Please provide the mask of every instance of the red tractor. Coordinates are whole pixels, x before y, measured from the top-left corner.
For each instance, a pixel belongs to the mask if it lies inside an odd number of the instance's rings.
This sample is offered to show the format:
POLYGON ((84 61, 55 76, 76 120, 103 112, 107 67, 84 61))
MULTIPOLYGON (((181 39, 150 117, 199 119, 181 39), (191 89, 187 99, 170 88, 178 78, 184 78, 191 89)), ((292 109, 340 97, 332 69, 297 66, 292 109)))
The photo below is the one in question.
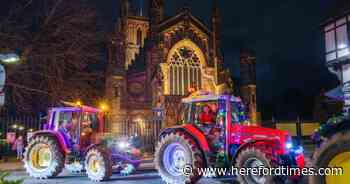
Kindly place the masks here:
MULTIPOLYGON (((228 95, 213 95, 201 92, 198 92, 183 100, 182 125, 164 129, 160 135, 159 141, 156 147, 155 158, 155 166, 163 180, 167 183, 175 184, 186 183, 194 183, 200 179, 203 174, 200 174, 200 168, 255 168, 260 167, 271 168, 281 166, 297 168, 304 168, 304 157, 302 147, 293 145, 291 137, 286 131, 247 125, 248 121, 245 115, 245 110, 240 98, 228 95), (184 168, 189 167, 192 172, 184 174, 184 168)), ((280 176, 267 176, 247 174, 248 175, 237 175, 239 183, 259 184, 266 183, 283 183, 288 179, 299 179, 299 176, 284 177, 280 176)))

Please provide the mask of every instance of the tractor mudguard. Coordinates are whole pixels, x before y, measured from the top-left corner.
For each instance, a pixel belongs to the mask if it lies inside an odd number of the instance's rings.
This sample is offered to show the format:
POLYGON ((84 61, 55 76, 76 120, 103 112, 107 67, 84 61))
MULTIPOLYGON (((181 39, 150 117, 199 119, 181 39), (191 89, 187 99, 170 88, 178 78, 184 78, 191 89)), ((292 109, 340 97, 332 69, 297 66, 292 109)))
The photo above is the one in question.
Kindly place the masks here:
POLYGON ((46 130, 43 130, 35 132, 33 136, 32 135, 31 139, 37 136, 43 135, 47 135, 55 138, 57 141, 60 147, 65 154, 69 154, 71 152, 68 145, 67 144, 63 135, 57 131, 46 130))
POLYGON ((192 137, 197 144, 201 147, 203 152, 205 153, 210 152, 210 148, 206 138, 203 132, 193 125, 189 124, 187 124, 187 125, 171 127, 172 128, 167 128, 165 129, 161 132, 159 137, 162 137, 167 134, 178 131, 185 132, 192 137))
POLYGON ((83 153, 84 157, 86 154, 90 149, 98 147, 104 145, 100 143, 101 144, 92 144, 85 148, 84 152, 83 153))

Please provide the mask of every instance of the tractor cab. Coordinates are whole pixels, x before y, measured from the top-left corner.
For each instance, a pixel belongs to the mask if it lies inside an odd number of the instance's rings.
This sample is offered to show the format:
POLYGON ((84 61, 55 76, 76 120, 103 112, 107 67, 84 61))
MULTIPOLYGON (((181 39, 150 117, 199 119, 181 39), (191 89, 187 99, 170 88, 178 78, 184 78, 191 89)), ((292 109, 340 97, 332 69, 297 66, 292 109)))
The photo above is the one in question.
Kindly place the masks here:
POLYGON ((206 137, 212 151, 216 152, 220 150, 225 150, 227 144, 230 140, 226 139, 230 133, 231 127, 237 125, 242 125, 249 124, 249 121, 246 115, 244 106, 240 98, 232 96, 226 95, 222 95, 218 96, 209 94, 210 93, 197 92, 189 97, 182 100, 183 104, 182 119, 182 123, 184 126, 189 125, 194 126, 200 130, 206 137))
POLYGON ((72 104, 71 107, 59 107, 51 108, 49 111, 48 121, 44 126, 44 130, 59 132, 63 137, 68 149, 72 150, 76 147, 81 148, 86 148, 90 145, 96 143, 98 135, 104 132, 104 119, 102 110, 86 106, 80 106, 72 104))

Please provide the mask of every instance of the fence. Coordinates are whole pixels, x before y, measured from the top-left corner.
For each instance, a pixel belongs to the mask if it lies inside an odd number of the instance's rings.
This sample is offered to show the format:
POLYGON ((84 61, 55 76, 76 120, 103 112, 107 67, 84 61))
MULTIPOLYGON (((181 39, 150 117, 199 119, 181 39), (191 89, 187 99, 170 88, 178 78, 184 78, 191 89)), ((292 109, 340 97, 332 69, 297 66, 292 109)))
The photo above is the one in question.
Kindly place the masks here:
POLYGON ((37 130, 40 128, 40 116, 20 115, 15 116, 5 113, 0 113, 0 156, 4 156, 12 154, 13 152, 11 149, 11 145, 7 143, 6 138, 8 133, 10 132, 14 133, 18 136, 19 135, 23 135, 25 139, 28 132, 31 132, 37 130))
POLYGON ((298 118, 295 120, 278 120, 272 119, 272 121, 264 121, 262 125, 266 127, 275 128, 282 130, 288 131, 292 137, 293 136, 297 137, 300 139, 304 138, 308 139, 320 125, 320 122, 309 120, 303 120, 298 118))
POLYGON ((131 136, 136 135, 140 138, 142 145, 146 152, 153 153, 154 151, 155 145, 158 139, 158 137, 162 128, 162 121, 160 120, 149 119, 147 120, 142 120, 138 121, 126 120, 118 122, 113 122, 111 126, 115 127, 114 130, 118 130, 112 135, 119 136, 131 136))
POLYGON ((32 116, 11 116, 7 115, 3 116, 0 115, 0 131, 2 134, 2 139, 8 131, 9 132, 15 132, 19 134, 30 131, 34 131, 40 128, 40 117, 32 116))

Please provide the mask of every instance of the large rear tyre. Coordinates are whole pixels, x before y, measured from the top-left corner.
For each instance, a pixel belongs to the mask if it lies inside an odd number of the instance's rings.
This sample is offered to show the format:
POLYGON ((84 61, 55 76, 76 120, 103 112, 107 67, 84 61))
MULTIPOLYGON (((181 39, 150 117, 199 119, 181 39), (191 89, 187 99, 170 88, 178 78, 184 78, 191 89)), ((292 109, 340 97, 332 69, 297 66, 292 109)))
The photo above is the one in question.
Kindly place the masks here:
POLYGON ((23 162, 24 162, 24 166, 28 174, 32 177, 41 179, 45 179, 57 176, 61 172, 64 167, 64 156, 57 142, 53 137, 45 136, 37 136, 31 140, 25 150, 23 162))
POLYGON ((163 180, 167 183, 172 184, 181 184, 194 183, 198 181, 201 177, 198 172, 198 168, 202 168, 205 167, 204 161, 204 157, 200 149, 193 139, 185 134, 178 132, 176 133, 172 133, 165 136, 161 139, 156 148, 155 155, 155 167, 163 180), (184 168, 189 169, 186 171, 192 170, 192 172, 187 172, 184 175, 184 168))
MULTIPOLYGON (((253 147, 250 147, 240 152, 236 160, 236 164, 235 167, 238 168, 258 168, 260 167, 269 168, 273 167, 273 160, 265 153, 253 147)), ((238 175, 237 178, 240 184, 269 184, 276 183, 276 179, 272 176, 252 175, 251 173, 247 175, 238 175)))
MULTIPOLYGON (((342 167, 343 171, 342 175, 336 175, 337 173, 333 173, 335 175, 321 176, 309 176, 309 184, 345 184, 349 183, 350 173, 350 131, 345 132, 339 132, 323 142, 320 147, 316 149, 313 155, 313 161, 314 161, 313 165, 317 168, 338 167, 338 168, 342 167)), ((339 171, 334 171, 337 172, 339 171)))
POLYGON ((86 155, 85 162, 85 169, 89 178, 93 181, 98 182, 107 180, 111 177, 112 173, 112 161, 110 155, 106 150, 101 147, 94 147, 89 150, 86 155))

